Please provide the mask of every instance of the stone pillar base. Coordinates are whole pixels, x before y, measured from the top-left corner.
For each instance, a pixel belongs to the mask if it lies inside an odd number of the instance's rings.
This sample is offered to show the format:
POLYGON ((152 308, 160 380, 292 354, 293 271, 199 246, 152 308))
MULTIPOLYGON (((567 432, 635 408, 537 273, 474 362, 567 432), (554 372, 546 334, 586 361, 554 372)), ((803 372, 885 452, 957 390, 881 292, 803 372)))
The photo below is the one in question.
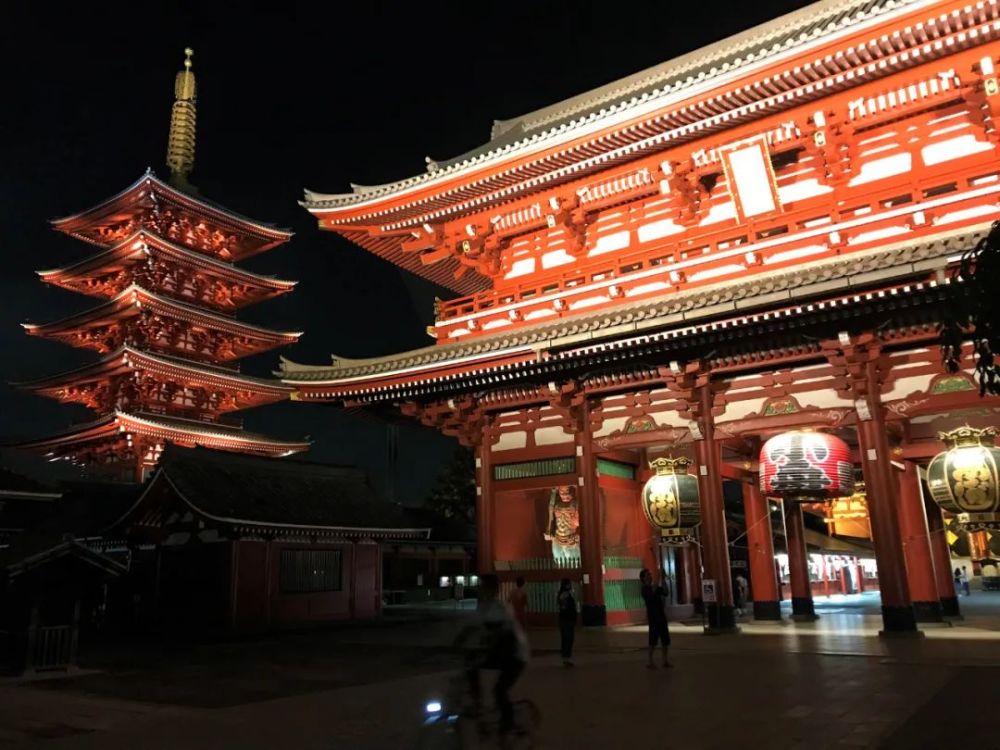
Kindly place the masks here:
POLYGON ((781 620, 781 611, 780 602, 776 601, 753 601, 753 616, 755 620, 781 620))
POLYGON ((607 626, 607 617, 605 605, 583 605, 581 608, 581 622, 583 626, 607 626))
POLYGON ((792 620, 799 622, 811 622, 820 618, 815 612, 813 599, 810 597, 792 597, 792 620))
POLYGON ((919 637, 923 635, 917 628, 914 613, 912 606, 903 607, 895 606, 882 606, 883 630, 879 631, 880 637, 910 636, 919 637))
POLYGON ((915 620, 919 623, 938 623, 943 622, 943 615, 942 606, 940 601, 913 601, 913 607, 915 620))
POLYGON ((706 604, 707 624, 704 628, 704 633, 714 635, 732 633, 738 633, 739 629, 736 624, 735 609, 732 605, 706 604))
POLYGON ((957 595, 956 597, 942 597, 940 600, 942 615, 949 618, 961 618, 962 616, 957 595))

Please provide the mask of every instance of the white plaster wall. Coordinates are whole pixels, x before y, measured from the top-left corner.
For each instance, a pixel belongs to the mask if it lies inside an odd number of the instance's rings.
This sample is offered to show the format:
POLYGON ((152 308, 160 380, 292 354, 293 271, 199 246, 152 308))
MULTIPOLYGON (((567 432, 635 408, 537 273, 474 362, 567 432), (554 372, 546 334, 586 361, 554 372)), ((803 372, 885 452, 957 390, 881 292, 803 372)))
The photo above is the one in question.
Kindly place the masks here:
POLYGON ((750 399, 730 402, 726 404, 726 408, 722 415, 718 418, 718 422, 737 420, 744 418, 752 413, 758 413, 767 399, 767 398, 750 399))
POLYGON ((536 445, 550 445, 566 443, 572 443, 574 439, 573 435, 567 434, 561 426, 555 426, 535 429, 535 441, 536 445))
POLYGON ((594 433, 594 437, 602 437, 607 436, 616 431, 624 429, 625 426, 628 421, 629 417, 614 417, 605 419, 600 429, 594 433))
POLYGON ((932 376, 928 375, 917 376, 900 378, 895 381, 891 390, 882 396, 882 401, 889 401, 903 398, 918 390, 925 391, 929 386, 932 376))
POLYGON ((653 418, 659 426, 687 427, 688 421, 680 416, 679 413, 673 410, 665 410, 663 411, 656 411, 648 412, 649 416, 653 418))
POLYGON ((527 437, 526 432, 522 431, 518 432, 512 432, 502 433, 498 442, 493 448, 493 451, 500 451, 505 450, 518 449, 526 447, 527 437))

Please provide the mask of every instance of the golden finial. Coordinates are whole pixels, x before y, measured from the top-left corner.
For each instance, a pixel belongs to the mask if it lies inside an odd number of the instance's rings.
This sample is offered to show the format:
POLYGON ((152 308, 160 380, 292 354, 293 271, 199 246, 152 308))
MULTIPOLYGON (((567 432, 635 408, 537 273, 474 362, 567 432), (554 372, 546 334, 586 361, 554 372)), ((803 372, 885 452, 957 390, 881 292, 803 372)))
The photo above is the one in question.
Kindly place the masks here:
POLYGON ((175 100, 172 111, 166 161, 171 173, 171 182, 182 187, 189 187, 188 176, 194 168, 196 123, 196 84, 192 66, 193 49, 189 47, 184 50, 185 55, 184 69, 177 74, 175 81, 175 100))

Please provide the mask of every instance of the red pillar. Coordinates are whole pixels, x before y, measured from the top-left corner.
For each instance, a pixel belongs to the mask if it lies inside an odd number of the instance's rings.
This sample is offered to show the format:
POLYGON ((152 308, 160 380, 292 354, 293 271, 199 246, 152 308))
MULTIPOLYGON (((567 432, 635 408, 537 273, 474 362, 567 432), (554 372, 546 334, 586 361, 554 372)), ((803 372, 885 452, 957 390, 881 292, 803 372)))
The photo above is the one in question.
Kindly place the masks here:
POLYGON ((859 417, 857 433, 865 483, 874 550, 877 564, 883 623, 883 633, 917 633, 917 628, 909 592, 897 512, 898 490, 892 467, 883 407, 879 399, 879 385, 875 360, 865 363, 867 384, 869 420, 859 417))
POLYGON ((803 511, 800 502, 785 500, 785 514, 786 540, 788 551, 792 608, 792 618, 798 621, 811 621, 817 619, 813 602, 804 530, 803 511))
POLYGON ((940 507, 930 497, 925 497, 924 502, 931 549, 934 563, 936 586, 942 609, 942 614, 946 617, 961 617, 961 613, 958 599, 954 586, 952 560, 940 507))
POLYGON ((584 578, 583 589, 583 602, 581 610, 581 621, 583 625, 606 625, 607 620, 603 584, 603 543, 596 459, 590 425, 589 403, 583 407, 582 423, 577 433, 579 485, 581 567, 584 578))
POLYGON ((897 514, 897 489, 890 462, 888 442, 881 405, 871 406, 872 419, 858 422, 857 433, 862 460, 874 549, 878 572, 884 633, 903 633, 918 632, 910 598, 897 514))
POLYGON ((494 572, 495 563, 493 552, 493 496, 492 489, 493 471, 488 422, 484 426, 476 460, 478 473, 476 506, 478 575, 494 572))
POLYGON ((780 601, 776 581, 772 529, 768 501, 760 493, 758 483, 755 479, 742 485, 743 498, 747 532, 747 538, 751 588, 753 595, 753 607, 754 619, 763 620, 781 620, 780 601))
POLYGON ((702 439, 695 440, 695 449, 700 475, 700 496, 702 523, 703 559, 706 579, 715 581, 716 602, 705 602, 708 622, 705 632, 711 634, 737 632, 728 549, 721 467, 721 448, 714 438, 713 402, 710 380, 701 385, 699 392, 702 439))
POLYGON ((918 470, 912 462, 906 462, 904 472, 897 472, 899 495, 899 520, 906 566, 908 587, 915 617, 918 622, 941 622, 943 618, 941 604, 936 585, 936 578, 923 501, 920 490, 918 470))

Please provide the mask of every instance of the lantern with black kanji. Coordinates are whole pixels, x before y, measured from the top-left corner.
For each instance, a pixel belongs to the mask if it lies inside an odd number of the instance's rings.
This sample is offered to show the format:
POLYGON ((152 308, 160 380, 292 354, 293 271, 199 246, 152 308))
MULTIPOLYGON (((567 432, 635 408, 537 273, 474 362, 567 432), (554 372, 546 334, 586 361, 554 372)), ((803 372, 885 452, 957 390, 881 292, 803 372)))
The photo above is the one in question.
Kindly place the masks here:
POLYGON ((682 545, 694 539, 695 528, 700 521, 699 491, 697 478, 688 474, 687 469, 691 461, 685 457, 675 458, 661 457, 650 462, 649 466, 657 472, 644 485, 641 496, 643 510, 649 523, 660 531, 662 541, 667 544, 682 545))
POLYGON ((761 492, 767 496, 808 502, 850 496, 854 490, 854 472, 849 448, 842 440, 830 434, 807 431, 791 431, 773 437, 762 446, 759 461, 759 478, 761 492))
POLYGON ((965 426, 937 436, 950 447, 947 451, 940 453, 931 460, 927 470, 927 481, 931 496, 944 511, 954 514, 957 527, 964 531, 1000 530, 1000 494, 998 490, 998 465, 1000 461, 1000 450, 995 445, 997 430, 992 427, 981 429, 965 426))

